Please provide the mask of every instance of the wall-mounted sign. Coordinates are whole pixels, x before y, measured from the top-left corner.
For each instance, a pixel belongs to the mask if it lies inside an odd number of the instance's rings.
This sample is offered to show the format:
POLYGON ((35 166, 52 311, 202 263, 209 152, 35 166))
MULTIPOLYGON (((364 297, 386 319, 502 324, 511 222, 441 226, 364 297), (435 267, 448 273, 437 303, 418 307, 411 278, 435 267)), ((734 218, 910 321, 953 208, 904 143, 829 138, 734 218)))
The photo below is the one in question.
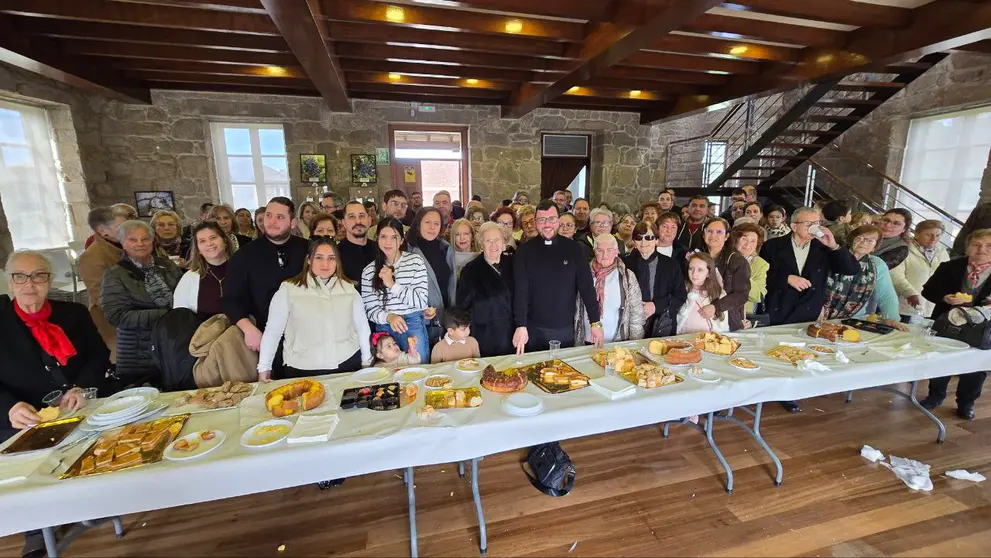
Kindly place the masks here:
POLYGON ((388 148, 376 148, 375 153, 376 157, 376 161, 378 165, 386 165, 390 163, 390 152, 388 148))
POLYGON ((416 183, 416 167, 412 165, 404 166, 404 183, 416 183))

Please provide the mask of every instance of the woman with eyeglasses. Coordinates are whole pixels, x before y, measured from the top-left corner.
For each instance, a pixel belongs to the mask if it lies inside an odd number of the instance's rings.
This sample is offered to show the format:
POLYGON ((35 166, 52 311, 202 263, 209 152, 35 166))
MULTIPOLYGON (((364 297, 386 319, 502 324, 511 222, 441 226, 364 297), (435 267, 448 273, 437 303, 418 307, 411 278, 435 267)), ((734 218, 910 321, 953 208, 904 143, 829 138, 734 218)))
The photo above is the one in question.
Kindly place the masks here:
POLYGON ((565 212, 559 216, 559 225, 558 234, 563 237, 571 239, 574 239, 577 229, 577 222, 574 214, 570 212, 565 212))
POLYGON ((875 251, 875 255, 883 260, 890 270, 902 263, 908 256, 907 232, 912 226, 912 215, 908 210, 901 208, 893 208, 884 213, 880 220, 880 225, 882 237, 878 246, 875 251))
POLYGON ((859 264, 859 271, 852 275, 831 274, 827 277, 826 288, 826 298, 823 308, 823 315, 826 319, 863 318, 878 311, 884 323, 903 331, 907 331, 907 327, 901 324, 898 308, 898 298, 888 268, 880 258, 871 254, 882 239, 882 229, 869 225, 855 228, 848 235, 848 247, 859 264))
POLYGON ((273 360, 283 337, 283 377, 294 378, 336 373, 353 372, 372 362, 370 347, 370 331, 362 299, 353 285, 344 275, 335 241, 330 236, 314 236, 311 240, 303 269, 300 274, 283 282, 273 297, 270 305, 267 325, 262 338, 258 366, 259 381, 267 382, 272 379, 273 360))
POLYGON ((514 273, 513 256, 505 253, 505 237, 503 227, 496 223, 488 222, 481 225, 478 232, 482 253, 464 266, 459 278, 456 294, 456 306, 470 312, 471 334, 478 342, 481 356, 486 357, 506 355, 514 352, 512 340, 515 329, 513 310, 514 273))
POLYGON ((101 304, 109 323, 117 329, 117 354, 116 371, 119 378, 131 380, 144 380, 159 372, 152 353, 152 333, 155 323, 172 309, 174 291, 183 272, 171 260, 154 254, 154 234, 150 226, 143 221, 133 220, 122 223, 117 231, 124 253, 118 264, 107 270, 104 274, 101 286, 101 304))
POLYGON ((495 222, 502 228, 504 235, 505 253, 511 254, 515 252, 516 248, 514 233, 517 227, 517 222, 516 213, 508 206, 497 208, 490 216, 490 221, 495 222))
POLYGON ((734 226, 730 238, 730 245, 735 247, 738 253, 746 259, 750 267, 750 291, 747 303, 745 307, 745 314, 753 314, 756 306, 762 301, 767 293, 767 275, 770 265, 758 255, 764 240, 764 228, 752 223, 742 223, 734 226))
MULTIPOLYGON (((621 259, 617 239, 614 235, 606 233, 595 237, 593 247, 594 256, 591 265, 595 291, 600 313, 600 321, 603 333, 603 342, 609 342, 643 339, 645 330, 645 317, 640 286, 637 276, 633 271, 628 269, 621 259)), ((594 344, 589 317, 579 295, 575 317, 575 343, 594 344)))
POLYGON ((405 249, 404 238, 404 227, 400 221, 390 216, 381 220, 377 226, 377 247, 375 259, 363 269, 361 284, 361 292, 367 317, 374 325, 375 332, 388 332, 404 352, 408 352, 411 342, 421 357, 421 363, 429 362, 430 351, 425 316, 425 312, 428 308, 429 284, 428 265, 424 258, 405 249))
POLYGON ((723 312, 727 313, 730 331, 736 331, 744 327, 745 306, 748 301, 751 287, 749 262, 737 251, 735 246, 727 245, 730 228, 726 220, 716 216, 704 224, 703 237, 706 251, 713 260, 722 283, 723 296, 700 309, 699 313, 703 318, 712 319, 723 312))
POLYGON ((673 334, 675 329, 675 316, 686 300, 687 292, 680 262, 658 252, 658 233, 654 222, 644 220, 637 224, 632 233, 635 250, 625 256, 623 260, 628 269, 636 275, 640 288, 645 318, 645 336, 650 337, 665 337, 673 334))

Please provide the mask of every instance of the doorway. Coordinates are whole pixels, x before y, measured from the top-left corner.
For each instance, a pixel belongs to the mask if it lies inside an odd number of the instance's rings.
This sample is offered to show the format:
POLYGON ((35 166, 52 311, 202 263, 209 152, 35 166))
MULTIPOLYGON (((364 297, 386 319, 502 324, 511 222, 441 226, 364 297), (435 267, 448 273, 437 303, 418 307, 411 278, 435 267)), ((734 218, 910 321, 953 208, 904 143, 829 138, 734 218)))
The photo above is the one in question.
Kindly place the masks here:
POLYGON ((460 200, 464 206, 469 195, 468 179, 468 128, 461 126, 409 124, 389 124, 391 159, 391 170, 394 187, 405 191, 408 195, 415 191, 422 192, 424 206, 431 205, 434 194, 442 190, 449 191, 452 201, 460 200))

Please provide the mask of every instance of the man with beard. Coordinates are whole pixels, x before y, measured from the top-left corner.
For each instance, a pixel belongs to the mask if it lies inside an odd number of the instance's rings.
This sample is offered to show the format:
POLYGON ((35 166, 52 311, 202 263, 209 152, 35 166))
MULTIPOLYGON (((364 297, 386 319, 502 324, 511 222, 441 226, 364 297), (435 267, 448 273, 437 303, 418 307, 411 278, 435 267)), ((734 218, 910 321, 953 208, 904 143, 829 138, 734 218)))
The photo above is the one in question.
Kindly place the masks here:
POLYGON ((574 202, 573 211, 576 223, 576 236, 587 234, 589 222, 589 217, 591 209, 588 200, 584 198, 579 198, 574 202))
POLYGON ((353 199, 345 205, 343 225, 347 237, 338 244, 342 268, 345 276, 360 286, 361 277, 364 267, 374 259, 376 242, 368 242, 367 233, 370 221, 363 203, 353 199))
POLYGON ((687 219, 676 238, 676 242, 689 251, 700 250, 705 250, 705 246, 703 238, 703 226, 707 219, 709 201, 707 197, 702 195, 696 195, 689 201, 687 219))
MULTIPOLYGON (((266 326, 271 299, 283 281, 301 273, 308 249, 308 241, 290 234, 297 222, 294 203, 288 198, 280 196, 271 199, 267 205, 264 219, 265 237, 246 244, 231 257, 222 289, 222 307, 230 322, 243 331, 246 346, 258 352, 263 331, 266 326)), ((281 369, 281 350, 276 357, 277 365, 281 369)))
POLYGON ((445 190, 440 190, 433 195, 433 206, 441 213, 441 236, 445 235, 447 230, 454 221, 453 212, 453 208, 450 193, 445 190))
MULTIPOLYGON (((405 217, 409 208, 407 195, 402 189, 394 189, 386 192, 383 197, 382 206, 382 211, 379 216, 379 220, 389 217, 402 221, 405 217)), ((377 238, 377 222, 371 224, 367 234, 373 238, 377 238)), ((408 229, 408 225, 404 225, 404 231, 408 229)))
POLYGON ((412 224, 413 218, 418 210, 423 207, 423 198, 422 194, 419 190, 415 190, 409 194, 409 200, 410 204, 406 212, 405 217, 401 220, 403 224, 408 226, 412 224))
POLYGON ((561 213, 565 212, 568 208, 567 199, 567 192, 564 190, 558 190, 553 193, 552 198, 561 213))
POLYGON ((558 235, 559 217, 557 206, 552 200, 544 200, 537 206, 535 221, 539 236, 519 247, 514 258, 514 316, 517 328, 512 341, 518 352, 546 350, 551 339, 560 341, 562 347, 575 346, 574 310, 579 293, 591 324, 591 337, 596 345, 601 345, 605 339, 600 320, 598 301, 589 263, 578 243, 558 235))

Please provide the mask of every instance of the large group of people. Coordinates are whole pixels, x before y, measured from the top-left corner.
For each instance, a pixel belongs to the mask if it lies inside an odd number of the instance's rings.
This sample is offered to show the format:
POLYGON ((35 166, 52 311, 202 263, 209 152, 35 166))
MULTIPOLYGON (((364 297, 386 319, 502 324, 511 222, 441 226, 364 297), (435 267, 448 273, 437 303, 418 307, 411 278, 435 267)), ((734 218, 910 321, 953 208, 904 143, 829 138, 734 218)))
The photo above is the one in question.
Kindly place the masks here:
MULTIPOLYGON (((985 305, 991 291, 991 229, 974 229, 963 242, 964 256, 952 260, 940 244, 943 224, 925 220, 912 227, 911 213, 895 208, 873 219, 856 215, 840 201, 822 208, 802 207, 787 215, 782 207, 760 203, 753 188, 734 192, 734 204, 721 216, 707 197, 695 195, 680 209, 673 192, 665 191, 635 212, 620 204, 595 206, 562 190, 534 205, 525 191, 490 212, 475 198, 464 209, 442 190, 426 206, 420 192, 387 191, 380 206, 358 200, 343 202, 332 193, 298 208, 289 198, 276 197, 258 211, 204 203, 196 222, 183 227, 175 212, 159 212, 146 224, 126 206, 95 208, 88 214, 93 239, 78 262, 89 296, 89 313, 74 304, 47 300, 52 267, 40 253, 17 250, 6 263, 10 296, 0 300, 0 318, 5 324, 0 354, 10 364, 0 375, 0 437, 36 422, 43 396, 62 389, 72 405, 80 388, 98 387, 106 391, 143 383, 175 387, 163 375, 163 359, 184 363, 190 355, 169 355, 170 347, 156 345, 156 329, 180 312, 193 330, 221 318, 221 329, 252 357, 250 373, 259 380, 351 372, 377 362, 395 364, 436 362, 453 354, 500 355, 547 349, 554 341, 565 347, 705 331, 732 331, 761 326, 874 315, 897 329, 917 317, 934 317, 955 306, 985 305)), ((962 377, 957 394, 958 415, 970 419, 986 373, 962 377)), ((946 396, 946 380, 933 380, 925 406, 938 406, 946 396)), ((789 410, 800 410, 796 402, 784 402, 789 410)))

